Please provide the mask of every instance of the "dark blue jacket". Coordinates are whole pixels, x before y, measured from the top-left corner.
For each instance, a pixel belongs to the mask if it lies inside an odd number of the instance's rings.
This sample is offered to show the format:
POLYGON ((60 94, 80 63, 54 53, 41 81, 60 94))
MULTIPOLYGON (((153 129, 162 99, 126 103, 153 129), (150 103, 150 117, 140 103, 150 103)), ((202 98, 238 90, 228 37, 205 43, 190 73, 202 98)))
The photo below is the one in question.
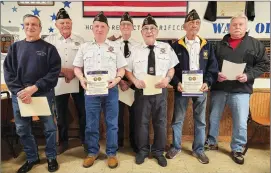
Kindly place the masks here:
MULTIPOLYGON (((210 86, 215 82, 217 81, 218 73, 218 66, 213 47, 210 43, 206 40, 200 37, 199 36, 200 42, 200 53, 199 58, 200 70, 203 70, 203 82, 208 84, 208 86, 210 86)), ((172 44, 172 47, 177 55, 180 63, 175 66, 175 73, 173 78, 171 82, 170 83, 174 88, 175 90, 177 87, 179 82, 182 82, 182 71, 185 70, 190 70, 189 59, 189 54, 187 48, 185 44, 185 37, 184 37, 172 44)))

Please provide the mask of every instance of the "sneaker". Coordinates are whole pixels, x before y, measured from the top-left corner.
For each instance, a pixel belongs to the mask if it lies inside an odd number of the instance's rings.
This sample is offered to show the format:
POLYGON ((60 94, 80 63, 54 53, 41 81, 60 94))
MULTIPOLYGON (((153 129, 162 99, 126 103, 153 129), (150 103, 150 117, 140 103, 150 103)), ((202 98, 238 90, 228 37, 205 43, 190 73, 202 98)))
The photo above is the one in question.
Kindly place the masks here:
POLYGON ((166 158, 168 159, 172 159, 176 157, 179 152, 180 154, 181 150, 182 149, 177 149, 173 147, 172 146, 166 154, 166 158))
POLYGON ((165 155, 161 155, 157 156, 155 155, 153 156, 156 160, 157 159, 159 165, 163 167, 166 167, 167 165, 167 161, 165 157, 163 156, 165 155))
POLYGON ((83 167, 87 168, 92 166, 94 163, 94 162, 98 157, 98 155, 94 156, 88 156, 84 159, 83 166, 83 167))
POLYGON ((194 151, 192 154, 192 155, 197 158, 200 163, 204 164, 208 164, 209 163, 209 159, 204 152, 199 154, 195 153, 194 151))
POLYGON ((109 156, 108 159, 108 164, 109 168, 111 168, 112 169, 117 167, 118 165, 118 161, 116 156, 109 156))
POLYGON ((136 155, 135 161, 136 159, 136 164, 140 164, 144 163, 145 158, 149 157, 148 156, 148 154, 145 154, 141 152, 138 152, 136 155))
POLYGON ((205 152, 206 151, 213 150, 218 150, 218 144, 210 144, 207 142, 205 142, 204 147, 205 152))
POLYGON ((231 152, 231 157, 235 163, 240 164, 244 164, 244 160, 243 153, 241 152, 231 152))

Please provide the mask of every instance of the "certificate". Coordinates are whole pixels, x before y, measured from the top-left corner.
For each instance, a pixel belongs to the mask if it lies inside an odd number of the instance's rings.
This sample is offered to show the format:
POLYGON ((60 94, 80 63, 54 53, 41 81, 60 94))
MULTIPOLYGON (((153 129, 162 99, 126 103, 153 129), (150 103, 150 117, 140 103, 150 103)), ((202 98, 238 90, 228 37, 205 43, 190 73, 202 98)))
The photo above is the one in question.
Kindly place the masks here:
POLYGON ((182 85, 183 87, 182 96, 202 96, 203 94, 202 90, 201 92, 200 90, 202 86, 203 82, 203 71, 201 70, 196 70, 192 71, 182 71, 182 85))
POLYGON ((240 63, 240 64, 229 62, 231 61, 223 60, 222 73, 224 75, 227 77, 227 80, 236 80, 236 76, 242 74, 243 74, 246 64, 247 63, 240 63))
POLYGON ((133 89, 129 88, 128 90, 124 91, 121 90, 120 86, 118 86, 119 94, 119 101, 120 101, 126 104, 126 105, 131 106, 133 104, 134 100, 134 93, 135 91, 133 89))
POLYGON ((107 96, 108 94, 108 71, 88 71, 87 74, 86 79, 87 77, 87 86, 86 95, 95 96, 107 96))
POLYGON ((51 111, 49 106, 48 101, 46 97, 31 97, 32 101, 30 104, 26 104, 21 101, 21 99, 17 98, 20 111, 21 116, 23 117, 40 116, 49 116, 51 115, 51 111))
POLYGON ((231 17, 237 14, 245 13, 246 3, 245 1, 241 2, 236 2, 238 1, 232 2, 226 2, 220 1, 222 2, 217 2, 217 16, 220 17, 231 17))
POLYGON ((59 77, 58 80, 57 86, 55 88, 55 96, 61 95, 69 93, 79 93, 79 79, 76 77, 72 79, 69 83, 66 83, 65 78, 63 77, 59 77))
POLYGON ((155 85, 162 80, 162 76, 155 76, 147 74, 145 74, 144 79, 144 81, 146 86, 143 90, 143 95, 154 95, 161 94, 162 92, 162 88, 155 88, 155 85))

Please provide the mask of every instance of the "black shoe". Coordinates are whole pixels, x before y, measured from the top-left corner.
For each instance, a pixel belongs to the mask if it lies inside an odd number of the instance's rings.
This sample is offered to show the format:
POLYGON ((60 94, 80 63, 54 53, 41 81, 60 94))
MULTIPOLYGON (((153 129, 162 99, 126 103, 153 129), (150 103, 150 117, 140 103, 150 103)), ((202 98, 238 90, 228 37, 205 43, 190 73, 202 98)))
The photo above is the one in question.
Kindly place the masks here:
POLYGON ((218 150, 218 145, 216 144, 210 144, 207 142, 206 141, 204 145, 204 149, 205 151, 214 150, 218 150))
POLYGON ((157 159, 159 165, 163 167, 166 167, 167 165, 167 161, 165 157, 163 156, 165 155, 158 155, 160 156, 153 155, 154 158, 157 159))
POLYGON ((26 161, 26 163, 22 166, 21 166, 17 172, 18 173, 25 173, 31 170, 33 166, 40 163, 40 159, 36 159, 38 160, 32 162, 26 161))
POLYGON ((138 152, 136 155, 136 164, 140 164, 144 163, 145 158, 149 157, 147 156, 149 155, 142 152, 138 152))
POLYGON ((240 164, 244 164, 244 160, 243 153, 241 152, 231 152, 231 157, 235 163, 240 164))
POLYGON ((56 159, 47 159, 48 165, 48 171, 50 172, 54 172, 58 170, 59 166, 56 159))
POLYGON ((197 158, 200 163, 204 164, 208 164, 209 163, 209 159, 204 152, 199 154, 195 153, 194 151, 192 154, 192 155, 197 158))

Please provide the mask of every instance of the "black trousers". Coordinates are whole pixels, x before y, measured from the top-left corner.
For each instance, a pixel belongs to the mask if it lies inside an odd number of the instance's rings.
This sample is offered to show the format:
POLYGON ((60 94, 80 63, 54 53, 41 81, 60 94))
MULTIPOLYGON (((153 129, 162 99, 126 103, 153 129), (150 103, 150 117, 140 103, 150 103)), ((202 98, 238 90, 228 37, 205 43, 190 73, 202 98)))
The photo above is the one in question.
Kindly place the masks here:
POLYGON ((118 134, 118 142, 119 144, 123 144, 124 140, 124 123, 125 109, 126 105, 128 107, 129 115, 129 138, 131 147, 135 150, 137 149, 136 145, 135 144, 135 122, 134 117, 135 119, 135 113, 133 109, 134 109, 134 103, 131 107, 122 102, 119 101, 119 109, 118 126, 119 127, 118 134))
POLYGON ((64 94, 55 97, 56 105, 57 118, 57 122, 59 134, 59 143, 62 143, 67 144, 68 142, 68 130, 69 126, 68 109, 68 103, 70 96, 71 95, 73 99, 78 113, 80 136, 81 142, 84 143, 85 137, 86 116, 85 109, 84 90, 80 85, 79 89, 79 93, 64 94))
POLYGON ((151 147, 151 151, 153 155, 162 155, 165 149, 166 143, 166 137, 167 129, 166 131, 167 119, 167 89, 162 89, 162 94, 147 96, 143 95, 143 90, 137 89, 135 90, 135 94, 134 111, 138 113, 135 118, 136 140, 136 144, 139 148, 139 152, 143 152, 145 154, 149 154, 149 124, 151 116, 152 120, 154 132, 154 141, 151 147))

